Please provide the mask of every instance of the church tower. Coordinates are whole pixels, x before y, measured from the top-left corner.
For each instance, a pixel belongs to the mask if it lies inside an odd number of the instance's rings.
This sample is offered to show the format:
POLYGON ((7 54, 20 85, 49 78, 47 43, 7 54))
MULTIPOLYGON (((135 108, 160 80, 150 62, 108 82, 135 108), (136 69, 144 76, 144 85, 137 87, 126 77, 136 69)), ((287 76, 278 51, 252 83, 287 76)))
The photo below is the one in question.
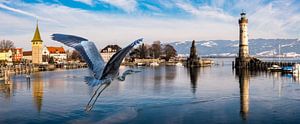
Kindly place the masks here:
POLYGON ((37 22, 35 33, 33 38, 31 42, 32 42, 32 63, 35 64, 42 64, 42 45, 43 41, 41 39, 40 33, 39 31, 38 24, 37 22))

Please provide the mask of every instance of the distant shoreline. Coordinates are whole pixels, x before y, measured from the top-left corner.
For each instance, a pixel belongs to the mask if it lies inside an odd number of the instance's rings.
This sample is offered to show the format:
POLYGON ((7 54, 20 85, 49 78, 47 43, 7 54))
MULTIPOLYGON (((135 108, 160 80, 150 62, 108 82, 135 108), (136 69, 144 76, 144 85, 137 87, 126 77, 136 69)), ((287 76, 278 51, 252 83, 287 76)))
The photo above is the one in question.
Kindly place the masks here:
MULTIPOLYGON (((234 56, 201 56, 201 58, 237 58, 234 56)), ((266 57, 258 56, 253 56, 251 57, 260 58, 299 58, 300 60, 300 57, 270 57, 264 56, 266 57)))

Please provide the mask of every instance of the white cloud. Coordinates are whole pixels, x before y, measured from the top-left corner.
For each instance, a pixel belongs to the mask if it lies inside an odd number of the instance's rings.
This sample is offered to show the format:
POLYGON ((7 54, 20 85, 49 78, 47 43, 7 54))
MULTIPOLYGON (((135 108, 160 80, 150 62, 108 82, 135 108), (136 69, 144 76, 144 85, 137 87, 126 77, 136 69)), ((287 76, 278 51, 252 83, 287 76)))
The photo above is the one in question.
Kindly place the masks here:
POLYGON ((55 22, 56 21, 48 18, 41 17, 35 14, 25 11, 18 9, 13 8, 5 5, 1 3, 0 4, 0 8, 4 9, 17 13, 25 15, 38 19, 42 20, 55 22))
POLYGON ((12 8, 7 6, 3 4, 0 4, 0 8, 12 11, 18 13, 26 15, 33 17, 37 17, 37 15, 30 13, 17 9, 12 8))
POLYGON ((275 38, 273 37, 280 38, 299 38, 300 22, 300 13, 298 12, 297 11, 297 7, 293 6, 292 2, 284 1, 274 1, 266 5, 262 5, 260 6, 254 11, 249 15, 249 30, 253 31, 251 32, 252 37, 275 38))
MULTIPOLYGON (((39 24, 42 37, 45 45, 56 45, 61 46, 62 44, 55 42, 50 39, 50 35, 54 33, 62 33, 78 35, 89 39, 96 42, 99 49, 108 44, 117 44, 124 46, 136 39, 143 37, 147 43, 155 40, 168 41, 203 40, 223 39, 238 40, 238 21, 239 15, 233 16, 225 12, 221 9, 217 7, 203 6, 194 6, 188 3, 174 3, 174 6, 178 6, 183 10, 196 16, 196 18, 183 19, 181 18, 159 18, 151 16, 134 15, 136 16, 124 15, 105 14, 100 12, 95 12, 72 8, 61 5, 29 4, 25 3, 15 3, 12 7, 21 9, 5 9, 20 14, 8 13, 4 11, 0 11, 0 38, 9 39, 15 41, 15 45, 27 49, 31 49, 31 41, 34 31, 36 22, 34 18, 27 18, 18 14, 25 15, 29 17, 33 17, 37 15, 42 15, 45 20, 41 20, 39 24), (56 22, 46 20, 56 20, 56 22)), ((298 36, 300 19, 299 12, 293 10, 297 8, 289 4, 281 7, 278 3, 270 3, 272 4, 256 6, 255 9, 248 12, 249 24, 249 31, 250 38, 294 38, 298 36)), ((240 5, 232 9, 240 8, 244 7, 240 5)))
POLYGON ((127 12, 132 12, 136 10, 137 8, 137 1, 135 0, 99 0, 101 1, 112 5, 122 9, 127 12))
POLYGON ((89 5, 93 5, 93 0, 72 0, 74 1, 83 3, 89 5))
POLYGON ((145 4, 145 6, 149 9, 153 11, 159 11, 161 10, 157 7, 149 4, 145 4))
POLYGON ((216 19, 220 21, 234 21, 235 18, 234 17, 230 15, 225 13, 222 9, 213 7, 206 5, 196 7, 189 3, 185 2, 177 2, 176 5, 180 8, 187 12, 192 14, 198 17, 198 18, 211 19, 216 19))
MULTIPOLYGON (((286 1, 282 0, 272 1, 268 4, 264 3, 260 0, 253 0, 250 2, 242 1, 238 1, 234 4, 224 13, 224 9, 218 8, 224 6, 225 2, 224 1, 212 2, 211 7, 206 4, 202 4, 201 6, 194 5, 187 1, 184 2, 180 1, 175 3, 179 8, 193 15, 199 19, 213 20, 211 24, 216 23, 227 23, 232 26, 237 26, 237 19, 241 17, 237 16, 233 16, 227 13, 230 12, 238 12, 242 10, 242 9, 246 10, 249 21, 248 29, 249 29, 248 33, 250 38, 299 38, 300 36, 299 32, 300 28, 300 16, 299 7, 293 4, 293 1, 286 1)), ((215 30, 224 30, 219 28, 215 30)))
MULTIPOLYGON (((112 43, 124 46, 136 39, 143 37, 146 41, 151 42, 155 40, 168 41, 180 41, 198 39, 216 39, 216 33, 220 37, 227 39, 235 39, 235 35, 230 35, 231 31, 235 32, 235 27, 220 23, 216 24, 210 24, 210 21, 204 20, 192 20, 170 19, 162 18, 164 19, 142 16, 140 17, 128 16, 110 15, 81 10, 59 5, 45 5, 41 4, 29 5, 30 4, 22 6, 31 12, 36 12, 37 15, 48 15, 45 17, 52 19, 56 19, 60 24, 45 22, 47 21, 40 21, 40 31, 45 44, 49 44, 62 45, 51 40, 50 35, 54 33, 62 33, 73 34, 88 38, 90 40, 95 41, 100 48, 112 43), (219 27, 228 29, 226 31, 218 30, 213 30, 219 27)), ((32 38, 35 26, 35 20, 31 20, 18 16, 3 14, 3 16, 12 17, 4 21, 10 24, 9 26, 2 30, 7 32, 0 34, 7 39, 10 39, 16 41, 16 45, 30 49, 30 41, 32 38), (27 22, 22 25, 21 23, 12 21, 13 20, 18 20, 21 22, 27 22), (15 30, 20 30, 20 32, 15 32, 15 30)))
MULTIPOLYGON (((95 0, 95 3, 98 3, 98 1, 106 3, 121 9, 127 12, 132 12, 136 10, 137 8, 137 1, 135 0, 95 0)), ((72 0, 78 2, 79 2, 92 6, 93 4, 93 0, 72 0)))
POLYGON ((175 6, 173 1, 161 0, 157 0, 158 2, 161 6, 169 9, 174 7, 175 6))

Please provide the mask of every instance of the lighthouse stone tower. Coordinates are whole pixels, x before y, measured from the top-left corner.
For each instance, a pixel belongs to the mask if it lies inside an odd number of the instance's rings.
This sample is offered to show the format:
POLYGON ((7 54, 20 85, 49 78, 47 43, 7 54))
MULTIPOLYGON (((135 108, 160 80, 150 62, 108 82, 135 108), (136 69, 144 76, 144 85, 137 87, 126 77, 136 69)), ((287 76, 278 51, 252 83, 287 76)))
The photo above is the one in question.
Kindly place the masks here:
POLYGON ((240 32, 239 39, 240 43, 239 41, 239 54, 237 58, 236 59, 236 68, 247 68, 247 66, 250 60, 249 54, 248 41, 248 35, 247 31, 248 19, 246 17, 246 13, 244 12, 241 13, 241 18, 239 20, 239 28, 240 32))

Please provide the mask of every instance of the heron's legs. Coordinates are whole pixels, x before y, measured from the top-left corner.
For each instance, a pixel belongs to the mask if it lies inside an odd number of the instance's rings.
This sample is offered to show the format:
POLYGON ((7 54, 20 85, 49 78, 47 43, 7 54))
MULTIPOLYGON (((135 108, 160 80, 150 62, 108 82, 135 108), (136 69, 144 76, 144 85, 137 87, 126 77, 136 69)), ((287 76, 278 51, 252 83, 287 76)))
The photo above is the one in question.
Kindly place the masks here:
POLYGON ((89 101, 86 107, 86 111, 90 111, 93 107, 95 103, 100 95, 110 84, 111 83, 104 83, 105 86, 104 87, 98 94, 96 98, 95 99, 94 98, 97 93, 97 92, 100 88, 101 87, 103 86, 101 84, 94 93, 92 97, 89 101), (94 100, 91 106, 90 104, 93 99, 94 99, 94 100))
MULTIPOLYGON (((91 101, 92 101, 94 97, 97 93, 97 91, 101 88, 103 84, 99 85, 101 86, 97 86, 99 87, 95 90, 93 95, 90 99, 86 107, 87 107, 89 106, 91 101)), ((87 109, 88 108, 86 108, 86 109, 87 109)))

